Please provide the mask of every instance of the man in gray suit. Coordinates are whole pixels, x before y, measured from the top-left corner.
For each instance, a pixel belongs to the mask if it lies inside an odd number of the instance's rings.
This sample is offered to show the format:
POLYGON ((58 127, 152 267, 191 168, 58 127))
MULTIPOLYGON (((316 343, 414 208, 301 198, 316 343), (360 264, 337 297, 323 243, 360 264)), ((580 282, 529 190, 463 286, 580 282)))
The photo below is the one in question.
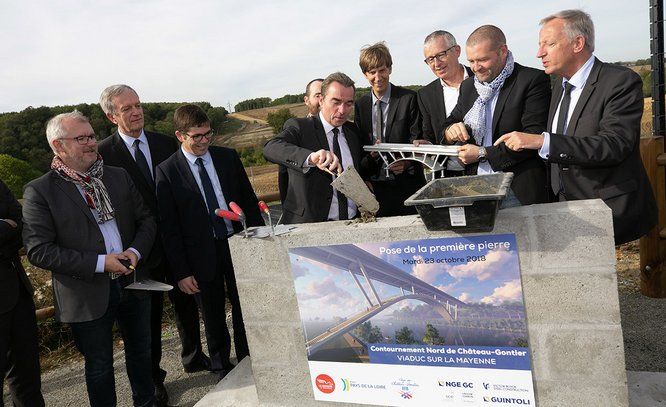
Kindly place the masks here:
POLYGON ((57 115, 48 122, 46 130, 48 142, 55 154, 49 172, 25 186, 23 211, 24 223, 23 237, 29 260, 33 265, 52 271, 52 276, 57 320, 70 324, 77 349, 84 355, 87 388, 90 404, 94 406, 116 406, 113 366, 112 326, 117 319, 124 340, 126 364, 135 406, 151 406, 154 401, 154 389, 151 376, 150 323, 150 296, 146 293, 123 289, 130 282, 131 267, 135 267, 143 255, 149 253, 155 239, 156 225, 131 178, 124 169, 105 166, 97 151, 96 137, 87 118, 77 111, 57 115))

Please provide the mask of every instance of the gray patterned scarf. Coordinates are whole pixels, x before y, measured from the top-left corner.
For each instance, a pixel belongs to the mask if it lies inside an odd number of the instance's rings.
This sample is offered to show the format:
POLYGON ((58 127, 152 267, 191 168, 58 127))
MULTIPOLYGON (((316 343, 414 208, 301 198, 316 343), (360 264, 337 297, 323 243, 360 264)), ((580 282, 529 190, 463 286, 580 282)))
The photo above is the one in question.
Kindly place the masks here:
POLYGON ((489 83, 481 82, 474 76, 474 83, 476 90, 479 95, 471 109, 467 112, 463 119, 464 123, 472 129, 472 134, 477 145, 482 146, 484 137, 486 133, 486 104, 492 100, 495 95, 503 85, 506 79, 512 74, 514 67, 514 60, 511 51, 508 51, 506 63, 503 69, 497 77, 489 83))

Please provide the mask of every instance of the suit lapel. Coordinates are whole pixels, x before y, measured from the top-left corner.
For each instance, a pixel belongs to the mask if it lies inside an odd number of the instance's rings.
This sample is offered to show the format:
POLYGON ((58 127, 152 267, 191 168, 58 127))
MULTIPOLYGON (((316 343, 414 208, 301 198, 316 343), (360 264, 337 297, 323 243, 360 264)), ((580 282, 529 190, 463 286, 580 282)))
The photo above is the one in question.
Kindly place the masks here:
POLYGON ((433 93, 431 96, 433 101, 434 107, 434 111, 432 114, 433 116, 442 118, 441 123, 446 117, 446 108, 444 99, 443 88, 439 78, 435 80, 435 84, 433 87, 433 93))
POLYGON ((351 155, 354 167, 358 169, 360 164, 360 158, 359 154, 360 148, 360 144, 359 138, 356 132, 354 131, 352 126, 346 123, 342 126, 347 144, 350 150, 350 155, 351 155))
POLYGON ((73 182, 66 181, 59 176, 54 172, 52 172, 51 175, 55 184, 66 194, 83 213, 93 224, 97 225, 97 220, 94 218, 90 209, 87 205, 84 198, 81 194, 76 186, 73 182))
POLYGON ((518 72, 520 68, 520 65, 516 64, 514 66, 514 70, 510 76, 506 79, 499 93, 495 108, 493 112, 492 129, 493 141, 497 132, 497 125, 502 114, 504 107, 514 85, 518 72))
POLYGON ((589 76, 586 82, 569 121, 568 121, 566 134, 571 135, 575 133, 577 122, 586 104, 596 88, 596 84, 599 74, 602 62, 595 58, 595 61, 589 76))
MULTIPOLYGON (((154 186, 149 184, 139 169, 137 164, 127 146, 117 131, 116 131, 112 137, 112 148, 118 159, 124 163, 124 167, 130 174, 132 179, 141 183, 143 187, 149 190, 154 190, 154 186)), ((154 157, 150 142, 149 144, 149 149, 151 149, 151 155, 154 157)), ((153 175, 155 170, 154 165, 153 166, 153 175)))
POLYGON ((231 174, 227 171, 227 167, 224 162, 222 158, 218 155, 216 151, 209 149, 210 154, 222 191, 224 198, 227 203, 236 199, 230 193, 230 186, 234 180, 230 179, 231 174))
POLYGON ((328 143, 328 141, 324 129, 323 125, 320 120, 318 115, 312 117, 313 122, 315 130, 315 136, 320 147, 326 150, 330 150, 331 148, 328 143))
POLYGON ((177 154, 176 164, 178 171, 181 175, 181 178, 184 182, 188 189, 190 189, 198 198, 200 202, 206 213, 208 212, 205 202, 198 185, 192 173, 189 163, 181 150, 179 149, 176 154, 177 154))
POLYGON ((562 96, 563 89, 562 88, 562 79, 558 78, 554 87, 551 98, 548 117, 547 126, 546 130, 549 132, 551 131, 554 117, 556 111, 560 100, 562 96))

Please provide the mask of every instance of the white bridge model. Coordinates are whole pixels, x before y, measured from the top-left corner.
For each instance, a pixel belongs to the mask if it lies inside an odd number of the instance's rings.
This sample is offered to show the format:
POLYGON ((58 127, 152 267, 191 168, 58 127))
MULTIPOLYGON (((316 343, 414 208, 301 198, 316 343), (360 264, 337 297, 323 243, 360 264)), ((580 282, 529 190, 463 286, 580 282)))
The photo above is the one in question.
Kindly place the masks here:
POLYGON ((416 161, 422 164, 430 170, 429 175, 426 171, 426 178, 433 179, 435 172, 446 169, 446 160, 450 157, 457 157, 460 146, 424 145, 416 146, 412 144, 379 143, 379 144, 364 146, 364 150, 370 152, 377 152, 386 165, 386 174, 389 176, 388 166, 394 162, 406 160, 416 161))

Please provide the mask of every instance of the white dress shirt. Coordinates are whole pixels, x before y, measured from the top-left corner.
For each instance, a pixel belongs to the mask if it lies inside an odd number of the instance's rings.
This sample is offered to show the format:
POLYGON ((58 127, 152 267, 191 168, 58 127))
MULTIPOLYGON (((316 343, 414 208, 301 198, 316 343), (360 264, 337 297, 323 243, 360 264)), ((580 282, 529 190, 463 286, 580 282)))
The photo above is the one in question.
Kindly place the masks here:
MULTIPOLYGON (((447 118, 456 106, 459 96, 460 86, 456 87, 447 85, 440 77, 440 82, 442 86, 445 108, 445 114, 447 118)), ((463 80, 468 79, 468 74, 466 69, 461 65, 462 70, 463 68, 463 80)))
MULTIPOLYGON (((353 166, 353 161, 347 141, 343 131, 342 126, 338 127, 339 131, 338 140, 340 147, 342 157, 338 157, 341 163, 343 170, 348 166, 353 166)), ((323 125, 329 147, 329 151, 334 152, 333 141, 334 136, 332 131, 334 127, 326 121, 322 113, 320 111, 319 117, 323 125)), ((331 205, 329 209, 328 218, 330 220, 338 220, 339 218, 338 201, 336 191, 331 187, 333 190, 331 205)), ((356 215, 357 207, 355 203, 348 196, 348 216, 350 220, 356 215)))
MULTIPOLYGON (((208 208, 208 203, 207 203, 199 172, 199 167, 196 163, 197 158, 202 158, 203 164, 210 179, 220 208, 228 211, 229 209, 223 194, 220 182, 209 151, 207 151, 203 156, 197 156, 186 151, 181 147, 181 149, 190 167, 192 173, 199 188, 202 197, 208 208)), ((233 226, 230 220, 226 219, 223 219, 227 228, 229 235, 233 234, 233 226)))
MULTIPOLYGON (((564 88, 565 83, 569 82, 573 87, 571 91, 571 100, 567 114, 567 126, 569 121, 591 72, 595 59, 594 55, 591 55, 584 65, 567 81, 566 79, 562 78, 561 86, 564 88)), ((544 140, 542 147, 539 150, 539 155, 544 159, 548 159, 550 148, 550 133, 543 132, 544 140)), ((562 99, 560 100, 552 122, 551 132, 555 133, 560 113, 560 107, 562 99)), ((564 97, 564 91, 561 96, 564 97)))
MULTIPOLYGON (((139 148, 145 157, 147 161, 149 169, 154 180, 155 175, 153 171, 152 159, 146 136, 142 128, 139 138, 137 139, 141 141, 139 144, 139 148)), ((123 134, 118 128, 118 132, 121 138, 126 145, 130 153, 136 162, 135 150, 133 145, 136 138, 123 134)))

